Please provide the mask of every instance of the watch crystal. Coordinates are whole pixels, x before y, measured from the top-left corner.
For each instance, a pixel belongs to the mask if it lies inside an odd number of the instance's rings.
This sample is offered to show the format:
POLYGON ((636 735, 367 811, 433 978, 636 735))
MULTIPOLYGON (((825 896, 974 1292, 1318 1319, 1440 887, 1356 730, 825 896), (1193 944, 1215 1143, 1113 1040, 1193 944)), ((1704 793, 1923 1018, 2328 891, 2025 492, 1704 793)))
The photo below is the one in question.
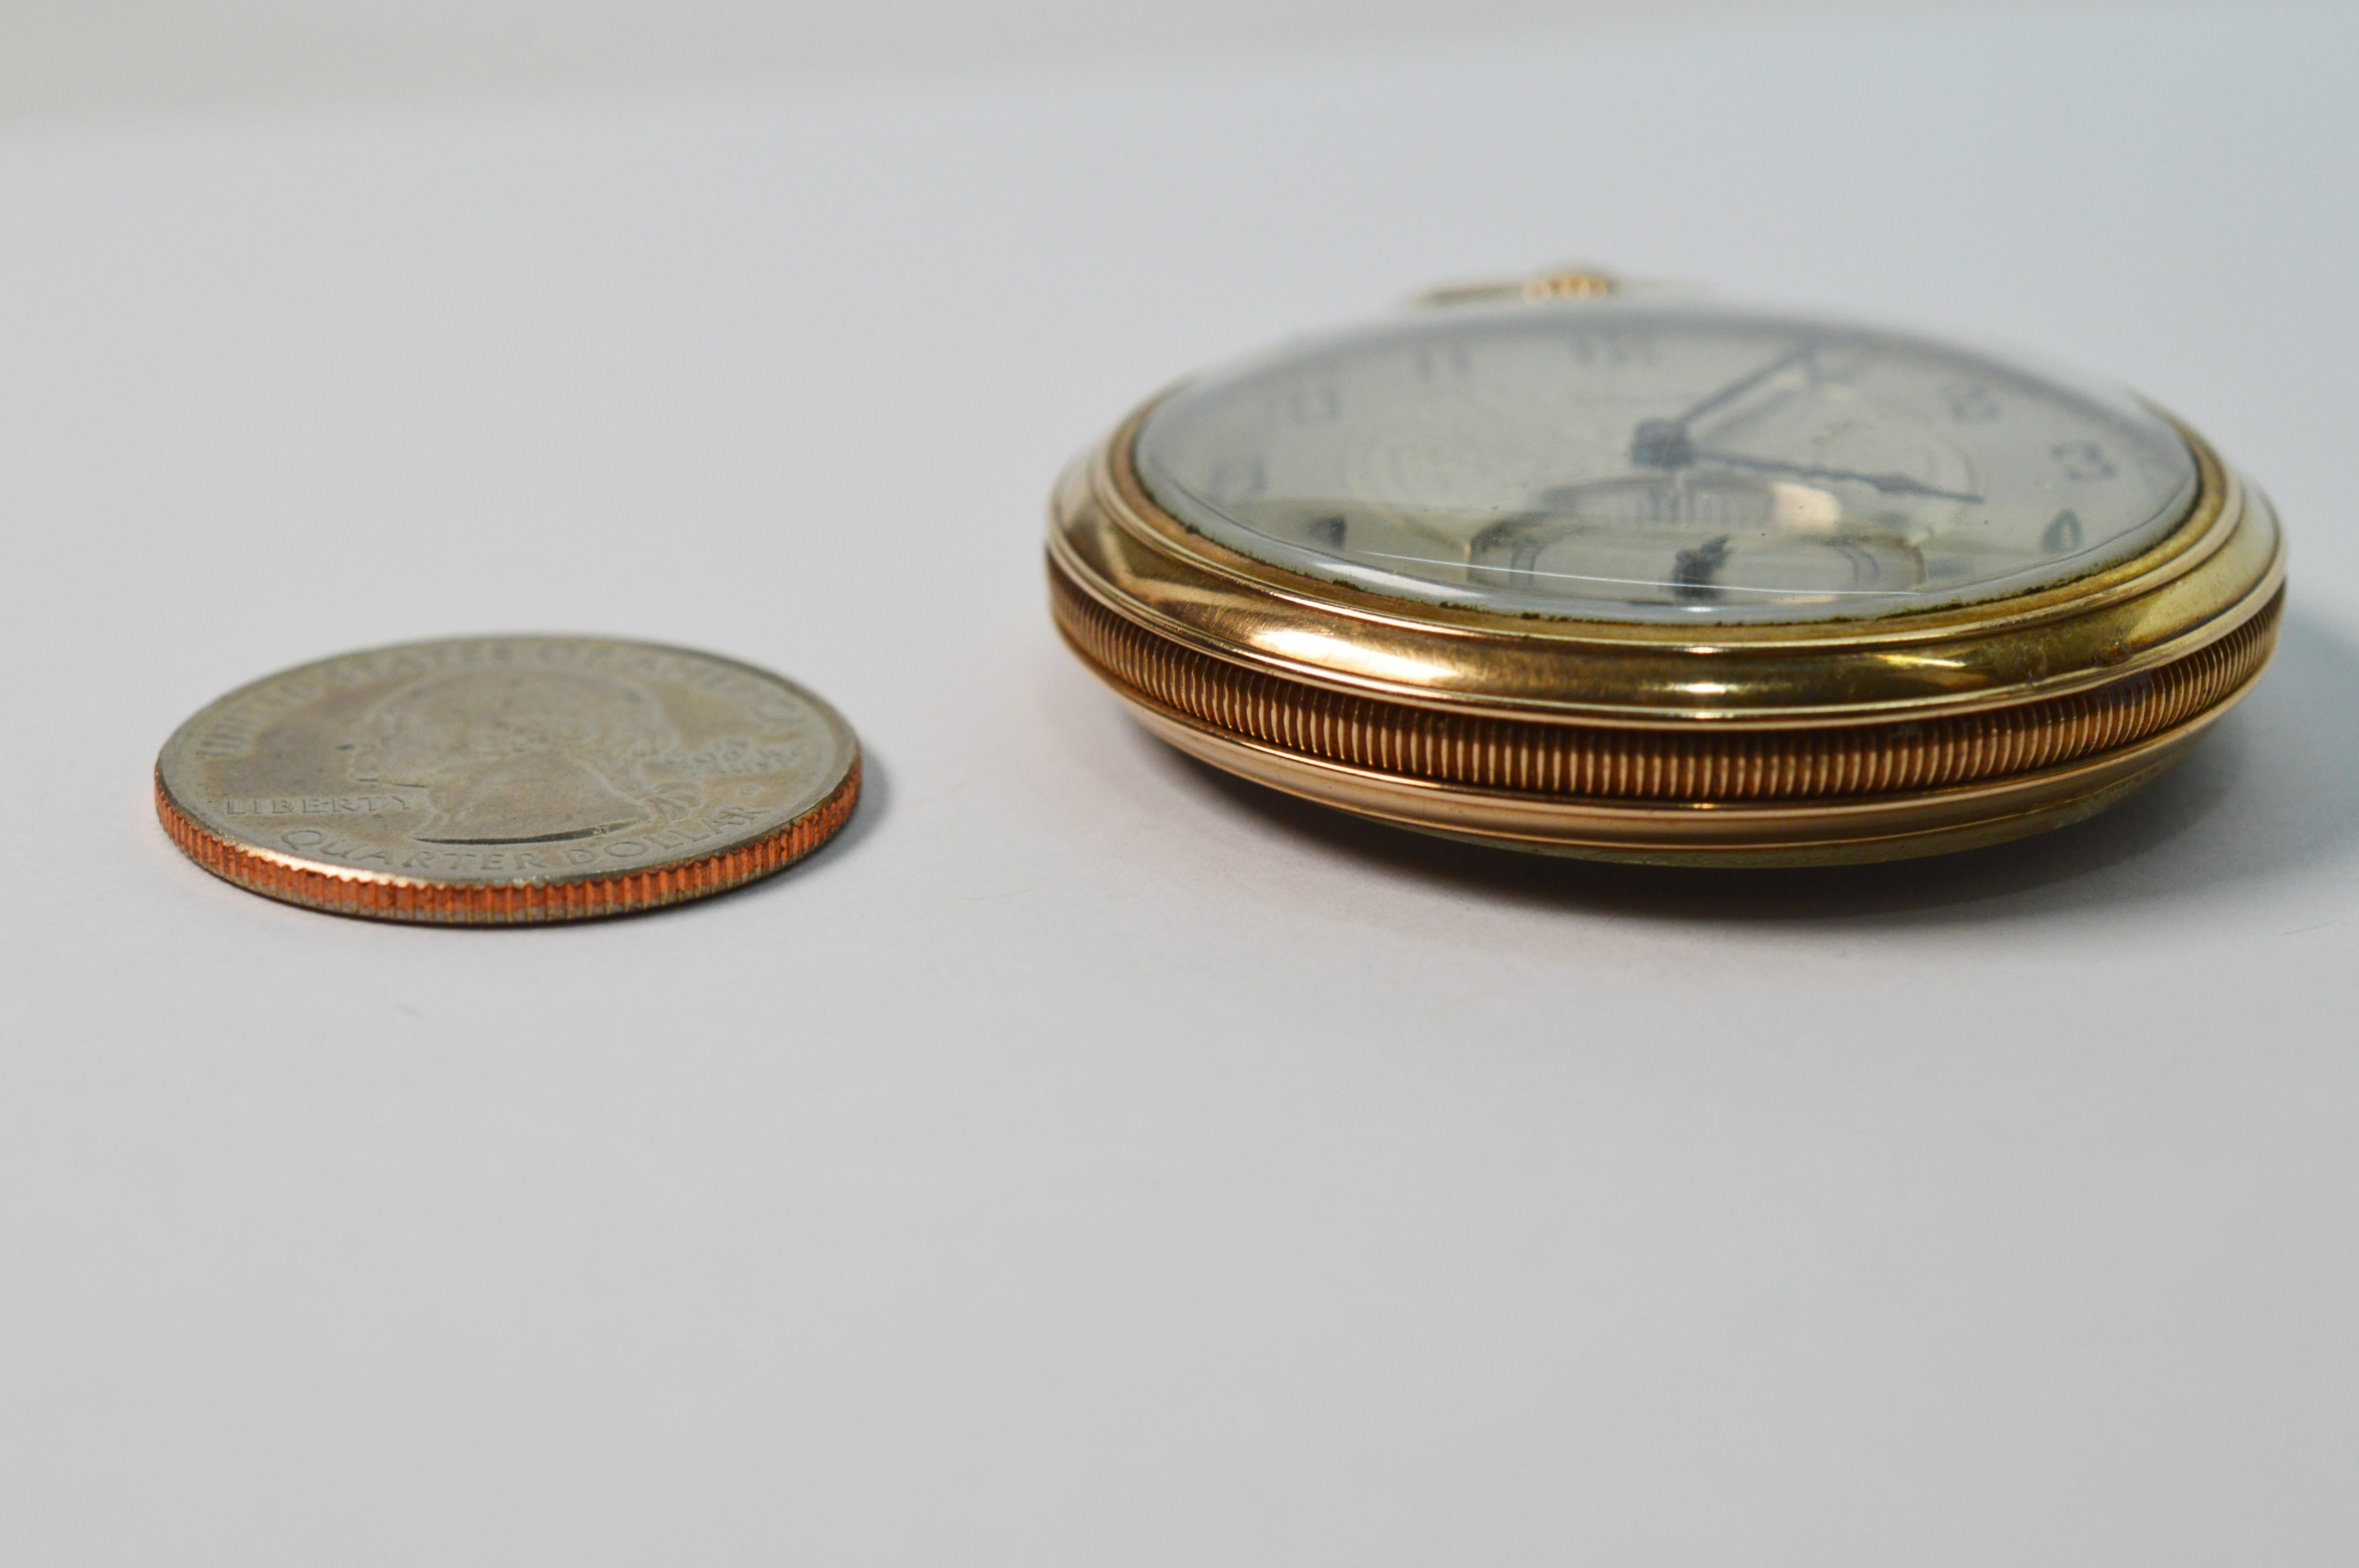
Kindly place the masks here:
POLYGON ((2199 478, 2189 447, 2169 423, 2125 395, 1984 353, 1905 334, 1687 302, 1573 301, 1435 309, 1287 348, 1197 379, 1154 408, 1133 449, 1138 476, 1157 503, 1209 540, 1267 564, 1389 596, 1513 614, 1638 622, 1800 622, 1900 613, 2027 593, 2135 557, 2167 535, 2192 503, 2199 478))

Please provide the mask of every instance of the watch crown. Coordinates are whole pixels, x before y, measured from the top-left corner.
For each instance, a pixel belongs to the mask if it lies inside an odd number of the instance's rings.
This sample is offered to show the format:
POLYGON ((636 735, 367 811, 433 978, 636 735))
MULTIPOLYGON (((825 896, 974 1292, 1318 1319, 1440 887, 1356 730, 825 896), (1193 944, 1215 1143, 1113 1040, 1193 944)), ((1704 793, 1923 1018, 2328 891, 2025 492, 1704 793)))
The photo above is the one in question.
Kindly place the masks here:
POLYGON ((1521 299, 1530 301, 1604 297, 1621 291, 1623 280, 1603 269, 1582 264, 1556 267, 1529 277, 1441 287, 1419 294, 1412 302, 1417 307, 1429 308, 1521 299))

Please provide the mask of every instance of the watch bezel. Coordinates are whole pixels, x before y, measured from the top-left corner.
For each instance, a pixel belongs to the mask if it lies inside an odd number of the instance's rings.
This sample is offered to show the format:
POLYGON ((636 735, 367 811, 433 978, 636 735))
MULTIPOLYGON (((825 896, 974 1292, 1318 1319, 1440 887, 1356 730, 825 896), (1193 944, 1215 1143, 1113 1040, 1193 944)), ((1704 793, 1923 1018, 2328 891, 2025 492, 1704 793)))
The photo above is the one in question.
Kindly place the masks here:
POLYGON ((1116 614, 1200 652, 1292 680, 1419 707, 1506 717, 1558 717, 1617 725, 1786 727, 1951 714, 2069 693, 2178 660, 2234 631, 2268 602, 2284 578, 2284 546, 2272 508, 2181 421, 2156 409, 2187 444, 2199 473, 2198 492, 2178 524, 2151 548, 2120 564, 2027 594, 1871 618, 1702 626, 1511 614, 1389 597, 1257 561, 1201 535, 1151 498, 1136 470, 1135 451, 1141 426, 1175 387, 1146 402, 1067 470, 1054 493, 1049 550, 1067 575, 1116 614))

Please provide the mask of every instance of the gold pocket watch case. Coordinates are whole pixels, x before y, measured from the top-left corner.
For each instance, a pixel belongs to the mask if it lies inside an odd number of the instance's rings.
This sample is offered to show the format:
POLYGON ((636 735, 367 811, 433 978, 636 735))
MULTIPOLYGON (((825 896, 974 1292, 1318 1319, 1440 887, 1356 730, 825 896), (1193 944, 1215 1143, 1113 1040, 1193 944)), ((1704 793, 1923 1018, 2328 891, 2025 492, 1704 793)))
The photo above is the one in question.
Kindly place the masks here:
POLYGON ((2273 511, 2192 432, 2127 394, 2010 358, 1905 333, 1695 300, 1617 295, 1595 274, 1567 274, 1507 291, 1456 290, 1424 310, 1300 341, 1191 379, 1147 404, 1062 477, 1054 497, 1048 553, 1054 618, 1071 646, 1156 734, 1219 768, 1332 806, 1429 832, 1557 854, 1690 864, 1768 865, 1898 859, 1988 844, 2082 819, 2154 780, 2255 682, 2273 650, 2285 566, 2273 511))

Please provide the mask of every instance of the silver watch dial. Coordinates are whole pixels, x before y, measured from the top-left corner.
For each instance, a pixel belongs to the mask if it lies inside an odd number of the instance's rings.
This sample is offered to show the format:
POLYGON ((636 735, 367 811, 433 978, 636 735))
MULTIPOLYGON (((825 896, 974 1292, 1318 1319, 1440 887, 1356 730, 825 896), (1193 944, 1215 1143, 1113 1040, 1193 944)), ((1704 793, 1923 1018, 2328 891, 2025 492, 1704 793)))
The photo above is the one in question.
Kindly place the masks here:
POLYGON ((1138 476, 1157 503, 1212 541, 1268 564, 1389 596, 1505 613, 1621 621, 1790 622, 1901 613, 2028 592, 2100 569, 2147 549, 2188 513, 2199 485, 2193 456, 2175 428, 2125 394, 1988 354, 1900 333, 1704 304, 1587 300, 1436 309, 1297 344, 1193 380, 1150 413, 1134 448, 1138 476))

